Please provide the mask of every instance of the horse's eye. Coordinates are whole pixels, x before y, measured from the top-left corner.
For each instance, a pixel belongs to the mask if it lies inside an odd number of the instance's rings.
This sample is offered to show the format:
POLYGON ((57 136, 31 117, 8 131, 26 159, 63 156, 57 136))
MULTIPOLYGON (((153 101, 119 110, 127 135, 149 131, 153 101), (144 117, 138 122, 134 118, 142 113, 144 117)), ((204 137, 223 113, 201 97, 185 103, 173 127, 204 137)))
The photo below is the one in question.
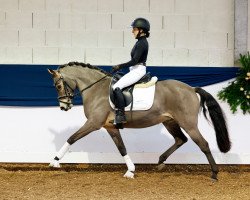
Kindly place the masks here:
POLYGON ((61 88, 61 85, 58 85, 56 86, 57 90, 61 90, 62 86, 61 88))

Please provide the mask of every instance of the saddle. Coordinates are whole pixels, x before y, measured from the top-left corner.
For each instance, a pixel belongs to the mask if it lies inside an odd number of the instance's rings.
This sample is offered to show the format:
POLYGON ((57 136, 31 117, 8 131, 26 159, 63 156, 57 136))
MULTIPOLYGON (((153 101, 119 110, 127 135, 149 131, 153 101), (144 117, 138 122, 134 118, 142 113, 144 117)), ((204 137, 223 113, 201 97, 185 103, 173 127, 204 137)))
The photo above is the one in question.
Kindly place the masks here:
MULTIPOLYGON (((133 100, 133 92, 135 85, 140 84, 144 84, 150 81, 151 80, 151 76, 149 72, 143 76, 140 80, 133 84, 123 89, 122 91, 125 101, 125 107, 129 105, 133 100)), ((112 78, 109 90, 110 90, 110 99, 113 104, 115 99, 114 100, 113 87, 112 89, 113 85, 125 74, 120 73, 116 73, 112 78)))

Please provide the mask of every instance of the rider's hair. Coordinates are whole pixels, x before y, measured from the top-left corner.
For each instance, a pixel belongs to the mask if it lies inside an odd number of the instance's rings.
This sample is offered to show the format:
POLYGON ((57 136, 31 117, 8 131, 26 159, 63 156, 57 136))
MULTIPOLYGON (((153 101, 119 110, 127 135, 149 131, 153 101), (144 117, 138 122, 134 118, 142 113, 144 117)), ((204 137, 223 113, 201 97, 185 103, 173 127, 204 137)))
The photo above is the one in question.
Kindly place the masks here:
POLYGON ((142 33, 144 33, 147 39, 150 35, 150 32, 147 30, 141 28, 139 28, 139 31, 141 29, 142 31, 142 33))
POLYGON ((146 34, 146 38, 148 38, 150 36, 150 32, 146 31, 144 33, 146 34))

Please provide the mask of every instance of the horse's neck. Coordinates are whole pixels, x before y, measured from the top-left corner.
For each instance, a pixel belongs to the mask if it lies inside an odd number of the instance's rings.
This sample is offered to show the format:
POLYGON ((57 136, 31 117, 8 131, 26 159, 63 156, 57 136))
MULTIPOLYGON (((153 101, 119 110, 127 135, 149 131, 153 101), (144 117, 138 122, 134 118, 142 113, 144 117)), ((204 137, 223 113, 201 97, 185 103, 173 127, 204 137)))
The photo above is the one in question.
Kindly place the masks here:
POLYGON ((73 80, 77 82, 78 83, 80 87, 84 87, 84 85, 88 85, 96 81, 102 77, 103 76, 105 76, 106 75, 96 70, 90 69, 86 67, 87 68, 81 67, 69 67, 64 69, 63 68, 63 73, 67 75, 67 77, 68 77, 73 80))
POLYGON ((97 82, 101 79, 106 76, 105 74, 100 72, 96 70, 92 70, 90 69, 86 71, 89 71, 85 73, 83 73, 78 77, 79 83, 79 87, 86 87, 97 82))
POLYGON ((105 102, 109 95, 109 91, 108 89, 111 81, 111 77, 105 76, 107 75, 98 71, 94 74, 90 74, 92 73, 87 74, 88 78, 84 77, 81 77, 77 84, 78 86, 78 90, 81 91, 81 95, 83 100, 84 110, 86 117, 88 116, 96 105, 96 104, 101 105, 105 105, 105 102))
MULTIPOLYGON (((109 84, 111 79, 110 77, 106 77, 105 79, 98 82, 99 80, 106 76, 107 75, 97 70, 93 69, 77 67, 75 68, 69 68, 67 72, 71 77, 76 82, 78 90, 81 91, 90 86, 91 86, 91 88, 96 88, 94 89, 99 90, 99 88, 103 91, 104 87, 108 87, 109 84), (95 87, 95 85, 101 86, 99 85, 103 86, 101 87, 95 87), (92 86, 90 85, 95 84, 92 86), (100 84, 101 83, 103 84, 100 84)), ((86 90, 90 90, 90 88, 89 89, 86 90)), ((96 90, 95 92, 97 92, 96 90)))

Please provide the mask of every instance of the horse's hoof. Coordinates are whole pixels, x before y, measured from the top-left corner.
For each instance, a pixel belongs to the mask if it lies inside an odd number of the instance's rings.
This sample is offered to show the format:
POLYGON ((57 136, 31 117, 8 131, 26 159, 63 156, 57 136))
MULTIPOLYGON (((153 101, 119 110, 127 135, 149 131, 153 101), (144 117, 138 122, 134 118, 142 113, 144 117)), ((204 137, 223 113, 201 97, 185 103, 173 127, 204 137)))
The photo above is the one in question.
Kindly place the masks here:
POLYGON ((165 164, 163 162, 161 165, 160 163, 157 167, 158 171, 160 171, 164 169, 165 168, 165 164))
POLYGON ((58 168, 60 168, 61 167, 59 161, 55 160, 53 160, 49 165, 49 167, 58 168))
POLYGON ((124 175, 125 179, 126 178, 134 179, 134 173, 130 171, 127 171, 124 175))
POLYGON ((218 179, 216 178, 212 178, 211 176, 211 181, 214 182, 218 182, 218 179))
POLYGON ((217 182, 218 181, 217 174, 212 174, 211 179, 213 182, 217 182))

